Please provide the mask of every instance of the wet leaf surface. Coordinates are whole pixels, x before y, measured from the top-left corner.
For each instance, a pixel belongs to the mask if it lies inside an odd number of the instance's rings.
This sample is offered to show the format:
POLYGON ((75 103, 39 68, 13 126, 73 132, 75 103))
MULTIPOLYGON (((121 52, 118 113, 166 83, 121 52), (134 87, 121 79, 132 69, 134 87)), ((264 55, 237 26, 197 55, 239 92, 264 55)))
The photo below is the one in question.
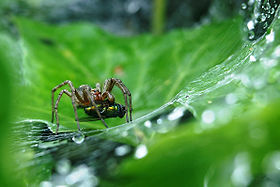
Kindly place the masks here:
MULTIPOLYGON (((20 164, 22 170, 31 170, 25 177, 29 179, 37 175, 35 183, 43 181, 49 184, 60 185, 88 184, 84 181, 89 181, 91 186, 100 185, 171 185, 175 183, 195 185, 210 184, 214 186, 260 184, 267 182, 279 184, 276 179, 279 174, 273 163, 278 161, 277 153, 278 122, 277 104, 269 104, 279 99, 279 64, 280 54, 279 47, 280 39, 277 34, 280 30, 279 18, 278 14, 265 35, 257 41, 251 42, 243 40, 241 19, 235 19, 220 23, 215 23, 188 30, 179 30, 160 36, 144 35, 127 38, 122 38, 106 33, 90 24, 82 23, 62 26, 48 25, 21 18, 15 19, 21 35, 21 45, 23 59, 19 69, 17 88, 21 90, 16 99, 19 114, 14 129, 16 142, 15 149, 24 151, 20 158, 24 164, 20 164), (134 113, 134 121, 128 124, 124 123, 124 119, 105 119, 111 128, 105 129, 99 121, 81 123, 82 134, 77 131, 72 108, 69 98, 63 98, 59 107, 61 127, 58 135, 54 134, 55 124, 50 123, 51 111, 51 88, 67 79, 72 80, 74 85, 89 84, 93 86, 97 82, 101 82, 110 77, 120 78, 132 92, 134 113), (79 172, 84 173, 76 179, 72 178, 79 172), (238 171, 246 177, 240 179, 238 171)), ((122 102, 121 92, 114 88, 117 101, 122 102)), ((85 115, 80 111, 79 116, 85 115)))
MULTIPOLYGON (((25 82, 23 86, 26 92, 22 93, 21 104, 23 112, 21 116, 25 119, 37 119, 50 120, 51 106, 51 89, 65 80, 71 80, 76 87, 82 84, 90 84, 93 88, 97 82, 103 83, 107 78, 114 77, 120 78, 130 90, 132 94, 134 114, 134 119, 150 112, 170 101, 190 80, 217 64, 225 60, 230 54, 241 46, 240 19, 217 24, 209 25, 196 29, 175 31, 163 36, 144 35, 130 38, 119 38, 104 32, 88 24, 78 24, 63 26, 51 26, 18 18, 17 22, 23 40, 24 54, 23 68, 24 72, 23 78, 25 82), (223 36, 217 41, 216 35, 223 36), (213 35, 206 35, 209 31, 213 35)), ((69 98, 64 97, 59 106, 59 113, 61 120, 61 131, 65 128, 76 130, 72 105, 69 98)), ((105 127, 99 122, 81 123, 82 128, 101 128, 105 127)), ((122 124, 124 120, 107 119, 110 127, 122 124)), ((123 103, 123 98, 119 90, 115 88, 114 93, 117 97, 117 102, 123 103)), ((83 117, 83 110, 78 114, 83 117)))

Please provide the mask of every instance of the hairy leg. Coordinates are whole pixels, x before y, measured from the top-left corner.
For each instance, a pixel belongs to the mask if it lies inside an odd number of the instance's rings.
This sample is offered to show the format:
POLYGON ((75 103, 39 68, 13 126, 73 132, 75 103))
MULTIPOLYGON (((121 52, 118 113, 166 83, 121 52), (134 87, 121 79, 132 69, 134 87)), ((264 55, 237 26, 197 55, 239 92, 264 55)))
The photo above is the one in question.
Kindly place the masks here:
POLYGON ((54 119, 54 95, 55 91, 65 85, 69 85, 71 92, 71 98, 74 111, 75 115, 75 119, 77 122, 78 129, 80 130, 79 122, 77 112, 77 106, 76 108, 74 93, 75 95, 75 89, 71 81, 67 80, 62 83, 58 85, 52 89, 52 123, 54 119))
POLYGON ((57 126, 56 130, 56 134, 57 134, 59 129, 59 125, 58 110, 58 105, 62 97, 62 96, 64 93, 71 98, 72 96, 72 94, 68 91, 64 89, 65 90, 62 90, 59 94, 55 104, 54 110, 56 119, 57 126))
POLYGON ((104 92, 102 94, 102 100, 106 100, 104 99, 109 98, 107 99, 111 102, 109 103, 114 103, 115 101, 115 97, 108 91, 104 92))

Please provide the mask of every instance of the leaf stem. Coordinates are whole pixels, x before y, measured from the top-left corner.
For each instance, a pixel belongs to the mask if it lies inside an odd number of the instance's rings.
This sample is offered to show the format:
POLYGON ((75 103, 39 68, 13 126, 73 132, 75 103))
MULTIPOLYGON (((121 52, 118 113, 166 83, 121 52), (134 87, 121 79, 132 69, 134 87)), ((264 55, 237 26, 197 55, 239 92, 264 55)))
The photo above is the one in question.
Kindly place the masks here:
POLYGON ((153 10, 152 27, 152 32, 157 35, 162 34, 164 30, 165 22, 165 16, 166 0, 154 0, 153 10))

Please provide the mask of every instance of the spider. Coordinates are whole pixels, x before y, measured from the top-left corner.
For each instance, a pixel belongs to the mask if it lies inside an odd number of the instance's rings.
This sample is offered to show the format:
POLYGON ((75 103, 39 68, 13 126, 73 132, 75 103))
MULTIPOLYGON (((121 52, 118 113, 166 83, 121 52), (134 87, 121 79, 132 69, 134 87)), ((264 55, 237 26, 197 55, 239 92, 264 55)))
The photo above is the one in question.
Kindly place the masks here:
POLYGON ((118 117, 122 118, 126 114, 126 122, 132 121, 132 103, 131 94, 127 87, 123 84, 121 80, 116 78, 110 78, 105 81, 102 91, 99 83, 96 84, 96 88, 92 88, 88 85, 81 85, 76 89, 70 80, 67 80, 56 86, 52 90, 52 118, 51 120, 53 124, 55 114, 57 124, 56 133, 57 134, 59 129, 58 106, 59 103, 63 94, 65 94, 71 98, 77 124, 78 129, 80 132, 79 118, 78 120, 77 109, 84 109, 85 113, 89 115, 89 118, 86 118, 86 121, 93 120, 101 120, 105 127, 108 128, 108 126, 103 118, 118 117), (124 96, 125 105, 115 103, 115 97, 110 93, 115 85, 121 90, 124 96), (59 94, 57 98, 56 103, 54 103, 54 94, 57 90, 65 85, 69 85, 70 91, 63 89, 59 94))

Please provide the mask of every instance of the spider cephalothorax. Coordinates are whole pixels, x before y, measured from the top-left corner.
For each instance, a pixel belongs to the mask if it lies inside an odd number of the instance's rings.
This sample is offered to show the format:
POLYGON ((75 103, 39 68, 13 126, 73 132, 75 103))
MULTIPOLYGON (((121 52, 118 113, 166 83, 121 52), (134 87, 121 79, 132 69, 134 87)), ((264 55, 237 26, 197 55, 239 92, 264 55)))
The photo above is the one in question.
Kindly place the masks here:
POLYGON ((109 128, 104 120, 106 118, 114 117, 118 117, 122 118, 126 114, 126 122, 132 121, 132 103, 131 94, 127 87, 124 85, 120 79, 110 78, 105 81, 102 91, 99 83, 96 84, 96 88, 92 88, 88 85, 81 85, 76 89, 73 85, 71 81, 67 80, 52 89, 52 123, 54 120, 54 114, 56 118, 57 127, 56 132, 57 133, 59 128, 58 109, 58 105, 61 98, 64 93, 71 98, 74 111, 75 115, 75 119, 77 122, 78 129, 80 130, 79 121, 77 113, 77 109, 82 108, 90 117, 88 120, 100 119, 107 128, 109 128), (115 99, 111 92, 115 85, 120 88, 124 96, 125 105, 120 105, 122 104, 115 103, 115 99), (60 92, 55 104, 54 102, 54 94, 56 90, 60 88, 65 85, 69 85, 71 91, 64 89, 60 92))

